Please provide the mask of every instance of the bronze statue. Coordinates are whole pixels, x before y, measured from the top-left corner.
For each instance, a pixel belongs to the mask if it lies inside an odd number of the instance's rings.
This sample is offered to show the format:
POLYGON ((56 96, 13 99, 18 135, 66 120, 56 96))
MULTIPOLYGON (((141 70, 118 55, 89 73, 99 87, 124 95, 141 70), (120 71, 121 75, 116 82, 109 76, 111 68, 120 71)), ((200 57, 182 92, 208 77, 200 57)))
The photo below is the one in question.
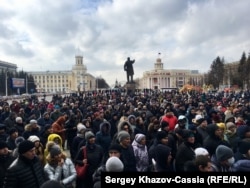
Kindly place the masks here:
POLYGON ((133 67, 133 63, 134 65, 135 60, 130 60, 130 57, 128 57, 124 65, 124 69, 127 73, 127 83, 131 82, 132 83, 134 82, 133 79, 134 72, 133 67))

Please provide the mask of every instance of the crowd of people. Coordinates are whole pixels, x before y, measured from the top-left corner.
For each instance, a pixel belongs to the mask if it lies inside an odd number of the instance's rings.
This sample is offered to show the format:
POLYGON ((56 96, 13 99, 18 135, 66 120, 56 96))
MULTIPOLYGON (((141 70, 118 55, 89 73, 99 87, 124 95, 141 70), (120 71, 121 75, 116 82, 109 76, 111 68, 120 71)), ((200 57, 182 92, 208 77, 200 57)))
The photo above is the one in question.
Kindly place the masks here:
POLYGON ((182 93, 177 91, 132 93, 128 94, 117 90, 110 92, 91 92, 64 95, 54 95, 51 101, 44 99, 33 98, 28 97, 19 101, 14 100, 10 103, 4 100, 0 101, 0 187, 9 188, 44 188, 58 184, 63 187, 72 188, 96 188, 101 187, 101 172, 170 172, 174 173, 183 172, 229 172, 250 171, 250 91, 205 93, 182 93), (76 165, 83 165, 88 164, 87 176, 83 178, 77 176, 76 165), (86 157, 83 152, 86 148, 86 157))

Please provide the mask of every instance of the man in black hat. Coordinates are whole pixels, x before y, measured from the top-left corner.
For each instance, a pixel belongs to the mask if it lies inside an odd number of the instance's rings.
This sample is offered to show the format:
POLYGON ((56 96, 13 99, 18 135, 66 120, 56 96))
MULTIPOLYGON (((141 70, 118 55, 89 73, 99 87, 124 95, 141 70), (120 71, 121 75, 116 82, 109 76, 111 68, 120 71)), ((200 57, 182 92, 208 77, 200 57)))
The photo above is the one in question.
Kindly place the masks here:
POLYGON ((44 173, 42 164, 37 157, 35 151, 35 146, 33 142, 26 140, 25 140, 18 145, 18 149, 19 155, 17 159, 11 164, 7 171, 5 180, 4 181, 4 188, 40 188, 41 185, 47 180, 44 173))

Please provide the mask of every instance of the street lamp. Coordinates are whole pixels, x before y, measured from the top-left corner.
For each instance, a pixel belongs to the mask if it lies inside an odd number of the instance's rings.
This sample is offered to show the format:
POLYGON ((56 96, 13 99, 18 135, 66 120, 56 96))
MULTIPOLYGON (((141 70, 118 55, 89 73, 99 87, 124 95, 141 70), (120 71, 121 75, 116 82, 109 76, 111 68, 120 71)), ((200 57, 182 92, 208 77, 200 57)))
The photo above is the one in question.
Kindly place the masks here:
POLYGON ((6 69, 6 70, 5 74, 6 72, 5 77, 5 83, 6 89, 5 87, 6 91, 6 98, 8 95, 8 87, 7 83, 8 77, 8 69, 6 69))
POLYGON ((28 78, 26 73, 26 94, 28 94, 28 78))

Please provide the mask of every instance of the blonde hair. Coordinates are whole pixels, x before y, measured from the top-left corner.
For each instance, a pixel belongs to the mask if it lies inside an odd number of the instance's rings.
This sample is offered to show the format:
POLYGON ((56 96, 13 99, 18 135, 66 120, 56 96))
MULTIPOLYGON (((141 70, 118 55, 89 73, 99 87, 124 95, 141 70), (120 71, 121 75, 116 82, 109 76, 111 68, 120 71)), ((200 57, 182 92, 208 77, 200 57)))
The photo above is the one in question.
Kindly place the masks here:
POLYGON ((226 129, 225 123, 217 123, 217 125, 221 130, 222 128, 224 132, 226 129))

